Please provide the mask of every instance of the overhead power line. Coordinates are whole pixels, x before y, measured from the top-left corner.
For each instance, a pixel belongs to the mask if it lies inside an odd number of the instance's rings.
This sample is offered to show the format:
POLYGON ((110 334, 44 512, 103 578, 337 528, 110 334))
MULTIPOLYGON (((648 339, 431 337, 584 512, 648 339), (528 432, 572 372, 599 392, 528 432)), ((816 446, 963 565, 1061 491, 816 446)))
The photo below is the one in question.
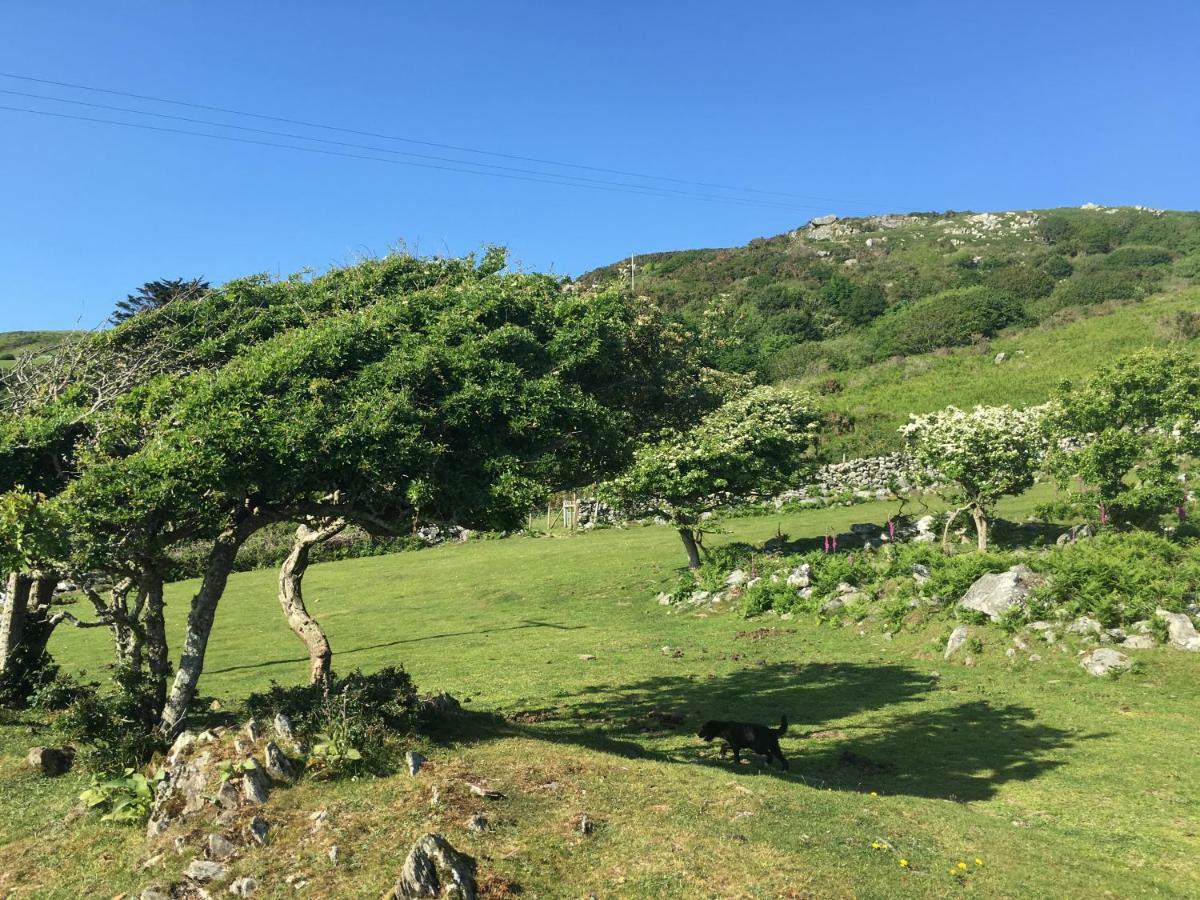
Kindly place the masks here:
POLYGON ((14 73, 0 72, 0 77, 157 103, 167 104, 195 109, 359 136, 400 142, 439 149, 537 164, 713 189, 831 203, 863 205, 862 201, 840 200, 833 198, 702 181, 509 153, 453 144, 430 141, 406 136, 382 133, 311 121, 145 94, 117 90, 90 85, 41 78, 14 73))
MULTIPOLYGON (((551 173, 529 175, 464 168, 460 165, 481 165, 464 161, 458 166, 396 159, 315 147, 309 147, 228 135, 214 134, 178 128, 4 105, 0 105, 0 110, 69 120, 104 124, 149 131, 181 135, 338 157, 379 162, 388 164, 531 182, 586 189, 657 197, 670 199, 674 196, 665 189, 651 186, 622 186, 618 183, 588 183, 570 179, 578 177, 551 173)), ((687 198, 701 201, 791 210, 803 208, 799 206, 772 203, 744 198, 696 194, 686 194, 687 198)))
MULTIPOLYGON (((629 188, 640 191, 654 191, 664 196, 668 195, 722 202, 737 202, 779 209, 796 209, 796 205, 772 201, 707 194, 671 188, 592 178, 482 162, 476 162, 383 147, 227 123, 113 105, 0 88, 0 94, 53 102, 187 123, 310 142, 431 161, 555 179, 568 179, 585 184, 629 188)), ((82 117, 89 121, 102 121, 109 124, 122 124, 111 120, 93 119, 82 117)))

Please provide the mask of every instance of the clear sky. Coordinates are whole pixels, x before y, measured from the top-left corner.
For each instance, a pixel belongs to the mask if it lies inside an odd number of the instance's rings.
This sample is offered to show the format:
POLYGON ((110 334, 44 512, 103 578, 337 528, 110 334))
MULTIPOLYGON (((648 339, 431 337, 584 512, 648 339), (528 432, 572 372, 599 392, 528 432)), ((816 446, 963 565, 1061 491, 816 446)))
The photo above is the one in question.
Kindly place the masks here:
POLYGON ((0 4, 0 71, 415 139, 598 167, 759 189, 755 204, 716 202, 691 196, 590 189, 400 165, 398 150, 712 196, 718 189, 502 159, 0 77, 0 89, 338 140, 376 149, 349 148, 0 93, 0 105, 116 120, 378 157, 381 162, 0 110, 0 330, 99 325, 118 299, 148 279, 203 275, 215 283, 241 274, 321 269, 404 242, 423 253, 464 253, 487 243, 504 243, 524 267, 576 274, 635 252, 739 244, 796 227, 815 215, 946 209, 992 210, 1097 203, 1200 208, 1200 4, 1193 2, 795 2, 343 2, 60 0, 0 4))

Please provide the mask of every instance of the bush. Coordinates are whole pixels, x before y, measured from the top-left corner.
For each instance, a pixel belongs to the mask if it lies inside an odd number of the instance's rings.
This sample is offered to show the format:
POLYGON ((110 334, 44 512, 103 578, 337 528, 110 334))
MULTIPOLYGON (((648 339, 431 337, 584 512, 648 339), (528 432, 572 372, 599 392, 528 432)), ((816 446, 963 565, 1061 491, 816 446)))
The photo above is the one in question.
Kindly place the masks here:
POLYGON ((1056 285, 1056 277, 1042 269, 1019 265, 1004 267, 988 273, 985 279, 986 284, 1003 294, 1021 301, 1032 300, 1049 295, 1056 285))
POLYGON ((1039 269, 1056 280, 1070 277, 1074 271, 1074 267, 1070 260, 1063 256, 1055 254, 1048 256, 1037 265, 1039 269))
POLYGON ((1172 260, 1172 254, 1164 248, 1151 246, 1123 246, 1114 250, 1105 257, 1102 264, 1108 268, 1143 268, 1169 264, 1172 260))
POLYGON ((390 767, 396 739, 411 732, 419 720, 420 706, 415 686, 403 668, 387 667, 369 676, 356 669, 344 678, 335 678, 327 685, 282 686, 274 682, 267 692, 251 694, 245 703, 251 715, 268 720, 281 713, 290 718, 297 732, 313 744, 314 759, 334 775, 363 768, 384 773, 390 767))
POLYGON ((1073 225, 1066 217, 1059 215, 1046 215, 1038 223, 1036 229, 1039 236, 1042 240, 1051 245, 1067 243, 1074 237, 1075 230, 1073 225))
POLYGON ((985 285, 946 291, 896 309, 876 322, 874 336, 876 345, 881 355, 912 354, 923 353, 937 348, 969 344, 977 335, 992 336, 1003 327, 1025 320, 1021 304, 1009 296, 985 285))
POLYGON ((1087 306, 1110 300, 1138 299, 1148 293, 1148 287, 1139 270, 1097 268, 1078 273, 1070 279, 1060 283, 1038 308, 1042 316, 1070 306, 1087 306))
POLYGON ((53 698, 72 694, 74 699, 61 715, 53 720, 52 729, 59 741, 81 746, 79 757, 88 767, 101 773, 141 768, 162 745, 153 731, 157 720, 152 686, 144 673, 125 667, 116 669, 113 678, 113 689, 102 693, 95 684, 87 685, 72 681, 60 681, 59 686, 45 691, 45 703, 53 702, 53 698))
POLYGON ((1036 591, 1029 607, 1029 615, 1036 618, 1058 615, 1068 618, 1091 616, 1107 627, 1123 626, 1139 620, 1154 619, 1155 610, 1160 607, 1173 611, 1184 610, 1190 596, 1200 589, 1200 555, 1195 547, 1177 544, 1161 536, 1145 532, 1109 533, 1054 549, 1037 562, 1037 569, 1050 576, 1048 584, 1036 591))

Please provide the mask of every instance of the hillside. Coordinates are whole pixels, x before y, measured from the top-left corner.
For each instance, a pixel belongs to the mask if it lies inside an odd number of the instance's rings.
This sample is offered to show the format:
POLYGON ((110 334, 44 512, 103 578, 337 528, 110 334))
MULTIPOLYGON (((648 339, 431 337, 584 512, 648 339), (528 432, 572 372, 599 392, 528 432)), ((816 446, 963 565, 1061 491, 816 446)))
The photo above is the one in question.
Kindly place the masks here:
POLYGON ((820 394, 822 405, 830 411, 833 430, 843 432, 829 437, 828 448, 835 454, 868 455, 896 448, 901 441, 897 431, 911 413, 929 412, 952 404, 966 409, 976 404, 1033 405, 1044 401, 1061 381, 1080 381, 1106 361, 1147 346, 1173 346, 1200 352, 1200 288, 1155 294, 1141 302, 1109 302, 1065 312, 1035 327, 1010 329, 969 346, 944 349, 918 355, 896 357, 844 372, 817 374, 786 380, 820 394))
MULTIPOLYGON (((882 360, 972 344, 1010 329, 1058 322, 1080 310, 1110 301, 1139 300, 1158 290, 1176 290, 1200 276, 1200 213, 1163 211, 1138 207, 1103 208, 1090 204, 1081 208, 992 213, 945 212, 851 218, 820 217, 789 233, 755 240, 744 247, 648 254, 636 258, 636 289, 701 326, 716 347, 717 363, 726 368, 756 371, 773 380, 855 369, 882 360)), ((627 260, 581 275, 584 286, 629 277, 627 260)))
POLYGON ((42 353, 52 348, 73 332, 65 331, 13 331, 9 332, 0 332, 0 368, 9 366, 15 358, 27 353, 42 353))

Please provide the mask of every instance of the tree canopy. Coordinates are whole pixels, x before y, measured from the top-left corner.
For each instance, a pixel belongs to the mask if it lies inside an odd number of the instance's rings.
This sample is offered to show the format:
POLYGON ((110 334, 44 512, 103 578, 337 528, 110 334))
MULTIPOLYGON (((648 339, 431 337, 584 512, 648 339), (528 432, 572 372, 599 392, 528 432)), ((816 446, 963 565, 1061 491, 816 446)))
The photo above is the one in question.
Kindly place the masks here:
POLYGON ((1040 467, 1046 444, 1041 425, 1041 409, 1019 409, 1008 406, 988 407, 978 406, 968 412, 952 406, 938 412, 913 417, 903 430, 910 452, 919 469, 935 482, 950 487, 953 499, 972 515, 976 527, 979 550, 988 548, 988 527, 996 502, 1003 496, 1020 493, 1032 485, 1040 467))
POLYGON ((787 486, 790 478, 797 476, 815 442, 820 417, 810 397, 787 389, 760 387, 729 401, 687 429, 670 431, 662 439, 637 449, 631 467, 601 486, 601 494, 624 510, 666 518, 678 529, 693 569, 700 564, 701 523, 704 516, 719 508, 759 497, 770 496, 787 486))

